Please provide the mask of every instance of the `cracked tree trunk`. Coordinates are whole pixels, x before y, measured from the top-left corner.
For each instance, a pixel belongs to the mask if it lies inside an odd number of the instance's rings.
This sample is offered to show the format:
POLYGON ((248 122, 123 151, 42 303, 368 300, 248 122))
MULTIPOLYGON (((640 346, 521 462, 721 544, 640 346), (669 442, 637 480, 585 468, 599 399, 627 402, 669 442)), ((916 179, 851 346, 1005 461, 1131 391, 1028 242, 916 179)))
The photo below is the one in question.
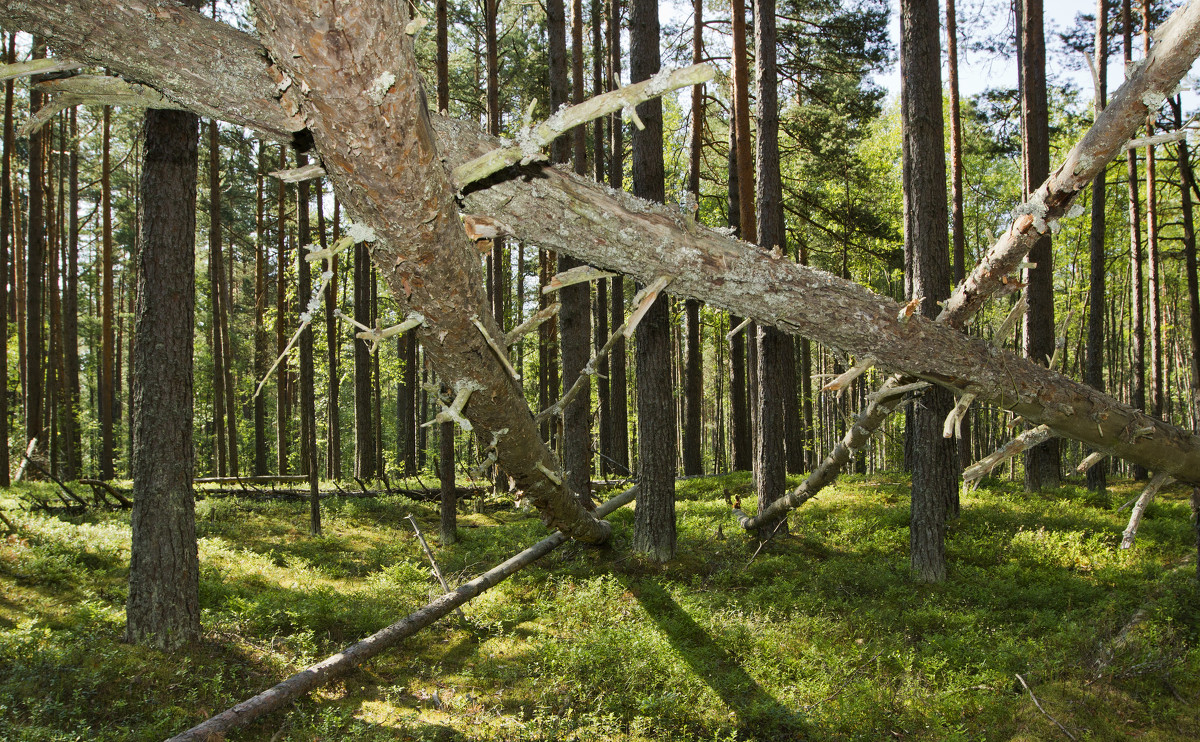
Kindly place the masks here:
MULTIPOLYGON (((417 308, 430 319, 421 332, 443 377, 479 383, 495 394, 477 395, 465 412, 486 433, 515 426, 500 442, 500 461, 524 485, 550 521, 571 522, 573 535, 602 539, 601 528, 538 472, 537 463, 554 467, 550 453, 537 441, 529 410, 461 306, 483 307, 479 270, 460 231, 443 174, 435 168, 434 132, 419 123, 420 102, 410 56, 399 57, 398 31, 387 31, 369 51, 353 46, 354 40, 394 26, 398 11, 390 5, 369 12, 354 4, 341 12, 343 29, 318 30, 334 16, 326 5, 305 21, 305 36, 277 5, 264 21, 269 46, 285 47, 293 82, 276 102, 275 85, 252 37, 171 5, 156 5, 162 18, 147 13, 145 0, 14 0, 0 8, 0 19, 9 26, 43 34, 61 53, 107 65, 199 110, 280 134, 302 127, 296 96, 307 86, 304 110, 336 190, 382 238, 373 252, 403 308, 417 308), (373 106, 360 92, 342 99, 349 89, 364 90, 396 59, 405 59, 382 107, 373 106), (350 79, 335 73, 351 55, 372 62, 350 79), (328 39, 335 34, 351 46, 329 49, 328 39), (256 63, 256 74, 231 75, 256 63), (295 59, 287 39, 297 39, 295 59)), ((1191 482, 1200 482, 1200 438, 1148 417, 1104 395, 958 332, 954 321, 898 320, 898 304, 830 275, 763 254, 723 234, 701 228, 673 209, 652 206, 551 168, 539 168, 534 179, 499 181, 465 196, 470 211, 494 215, 518 227, 518 236, 648 282, 663 274, 676 276, 671 293, 699 299, 853 353, 873 354, 884 365, 999 405, 1102 450, 1191 482)), ((1159 43, 1085 137, 1036 195, 1038 215, 1022 214, 973 275, 947 303, 945 317, 968 318, 1018 265, 1041 219, 1056 219, 1146 118, 1144 98, 1171 92, 1200 49, 1200 2, 1192 1, 1159 29, 1159 43)), ((495 146, 473 126, 439 119, 436 138, 450 168, 495 146)))

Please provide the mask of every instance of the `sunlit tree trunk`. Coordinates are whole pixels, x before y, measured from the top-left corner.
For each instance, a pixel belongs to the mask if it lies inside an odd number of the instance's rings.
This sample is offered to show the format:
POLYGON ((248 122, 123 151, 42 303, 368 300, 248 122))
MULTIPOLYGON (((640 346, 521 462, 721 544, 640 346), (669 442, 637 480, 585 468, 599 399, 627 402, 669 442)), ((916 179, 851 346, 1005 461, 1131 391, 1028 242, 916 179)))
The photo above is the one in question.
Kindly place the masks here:
MULTIPOLYGON (((1158 211, 1156 185, 1156 166, 1155 147, 1149 144, 1146 148, 1146 226, 1147 230, 1146 255, 1148 270, 1148 309, 1150 329, 1151 389, 1150 414, 1162 419, 1164 410, 1164 370, 1163 366, 1161 288, 1158 237, 1158 211)), ((1151 0, 1142 0, 1143 52, 1144 58, 1149 56, 1151 49, 1151 0)), ((1152 108, 1147 114, 1146 131, 1147 136, 1153 136, 1158 109, 1152 108)))
MULTIPOLYGON (((633 549, 660 562, 673 559, 676 549, 675 500, 676 438, 670 345, 670 325, 668 296, 661 293, 636 329, 638 444, 638 492, 635 513, 633 549)), ((664 199, 663 126, 661 101, 656 99, 636 107, 646 129, 632 132, 634 195, 660 204, 664 199)), ((648 79, 660 70, 658 1, 654 0, 632 0, 629 8, 631 82, 648 79)))
POLYGON ((143 127, 144 161, 141 184, 142 202, 140 266, 133 367, 135 398, 133 477, 132 547, 125 640, 171 650, 199 639, 198 565, 192 482, 194 464, 192 439, 195 210, 198 145, 198 116, 188 112, 147 110, 143 127))
MULTIPOLYGON (((1143 263, 1141 237, 1141 217, 1138 190, 1139 179, 1136 149, 1130 148, 1127 153, 1128 202, 1130 235, 1131 294, 1130 315, 1131 330, 1130 335, 1131 371, 1130 404, 1138 410, 1146 410, 1145 387, 1145 331, 1143 287, 1143 263)), ((1132 70, 1132 17, 1130 0, 1122 0, 1123 51, 1126 71, 1132 70)), ((1147 479, 1147 472, 1144 467, 1134 464, 1130 470, 1135 480, 1147 479)))
MULTIPOLYGON (((1107 302, 1106 285, 1107 264, 1105 246, 1106 214, 1106 173, 1102 171, 1093 181, 1091 196, 1091 228, 1089 240, 1089 308, 1084 381, 1101 392, 1105 389, 1104 370, 1104 319, 1107 302)), ((1098 117, 1106 105, 1107 95, 1108 0, 1098 0, 1095 49, 1096 83, 1094 113, 1098 117)), ((1087 487, 1094 492, 1104 492, 1106 488, 1108 461, 1103 459, 1087 470, 1087 487)))
MULTIPOLYGON (((901 111, 903 131, 903 170, 905 247, 911 254, 911 295, 923 297, 919 310, 924 316, 933 317, 939 313, 938 302, 949 297, 950 279, 947 231, 946 181, 940 75, 939 10, 937 0, 902 0, 900 57, 901 71, 901 111)), ((913 448, 912 511, 910 529, 910 559, 915 578, 923 582, 940 582, 946 578, 945 527, 948 511, 956 490, 958 470, 956 445, 942 436, 943 421, 955 404, 952 395, 942 388, 927 389, 910 417, 913 448)))

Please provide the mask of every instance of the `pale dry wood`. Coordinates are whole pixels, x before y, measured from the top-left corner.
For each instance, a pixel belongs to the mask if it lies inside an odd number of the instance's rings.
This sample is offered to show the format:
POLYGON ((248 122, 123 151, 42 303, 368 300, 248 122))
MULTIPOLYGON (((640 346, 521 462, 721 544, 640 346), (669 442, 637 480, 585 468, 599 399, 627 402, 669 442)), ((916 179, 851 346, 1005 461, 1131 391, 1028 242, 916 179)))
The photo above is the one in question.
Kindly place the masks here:
POLYGON ((22 77, 68 71, 80 68, 84 65, 72 61, 59 58, 44 58, 5 65, 0 65, 0 82, 4 82, 22 77))
POLYGON ((1108 454, 1101 452, 1093 452, 1083 459, 1077 467, 1076 471, 1081 474, 1086 473, 1087 470, 1107 457, 1108 454))
POLYGON ((560 311, 561 304, 557 302, 540 310, 526 320, 520 325, 506 334, 504 339, 505 345, 510 346, 516 343, 523 337, 533 331, 560 311))
MULTIPOLYGON (((405 516, 410 522, 420 543, 430 562, 432 570, 442 588, 444 594, 449 594, 451 591, 447 582, 443 575, 429 546, 421 532, 414 516, 411 513, 405 516)), ((461 621, 465 623, 466 619, 460 607, 454 609, 461 621)))
POLYGON ((962 479, 967 483, 973 483, 990 473, 999 464, 1021 453, 1054 437, 1053 431, 1047 425, 1040 425, 1025 432, 1001 446, 995 451, 964 470, 962 479))
POLYGON ((1161 488, 1174 480, 1165 473, 1159 472, 1148 483, 1134 505, 1129 522, 1123 533, 1120 549, 1129 549, 1134 545, 1138 528, 1148 506, 1161 488))

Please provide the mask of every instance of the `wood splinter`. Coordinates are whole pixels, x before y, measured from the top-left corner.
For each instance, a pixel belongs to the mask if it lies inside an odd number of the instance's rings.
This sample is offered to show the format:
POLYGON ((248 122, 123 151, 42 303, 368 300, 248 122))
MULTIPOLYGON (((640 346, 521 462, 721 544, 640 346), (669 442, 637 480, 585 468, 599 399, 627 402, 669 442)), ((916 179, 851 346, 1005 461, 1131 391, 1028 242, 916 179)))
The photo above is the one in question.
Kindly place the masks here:
POLYGON ((465 431, 470 433, 473 429, 472 424, 462 413, 472 393, 480 388, 471 382, 460 382, 456 387, 456 395, 450 406, 442 404, 442 408, 433 419, 425 423, 420 427, 430 427, 438 423, 453 422, 459 425, 465 431))
POLYGON ((582 265, 557 274, 542 289, 542 294, 550 294, 568 286, 607 278, 618 275, 612 272, 600 270, 589 265, 582 265))
POLYGON ((506 346, 512 346, 528 334, 559 312, 561 304, 557 302, 540 310, 520 325, 507 333, 504 339, 506 346))
POLYGON ((670 284, 674 276, 659 276, 654 282, 639 291, 633 301, 636 307, 628 319, 622 332, 626 339, 632 338, 633 334, 641 320, 653 305, 660 292, 670 284))
POLYGON ((726 334, 726 340, 731 341, 737 334, 741 332, 753 322, 753 318, 746 318, 740 323, 726 334))
POLYGON ((512 365, 508 357, 506 350, 500 346, 487 330, 485 326, 481 323, 477 315, 473 315, 471 319, 472 324, 477 328, 485 340, 490 349, 494 352, 498 359, 514 380, 520 384, 521 378, 512 365))
POLYGON ((846 390, 853 381, 873 367, 875 363, 875 358, 871 356, 867 356, 854 365, 845 372, 837 376, 831 381, 820 389, 823 392, 836 391, 840 394, 846 390))

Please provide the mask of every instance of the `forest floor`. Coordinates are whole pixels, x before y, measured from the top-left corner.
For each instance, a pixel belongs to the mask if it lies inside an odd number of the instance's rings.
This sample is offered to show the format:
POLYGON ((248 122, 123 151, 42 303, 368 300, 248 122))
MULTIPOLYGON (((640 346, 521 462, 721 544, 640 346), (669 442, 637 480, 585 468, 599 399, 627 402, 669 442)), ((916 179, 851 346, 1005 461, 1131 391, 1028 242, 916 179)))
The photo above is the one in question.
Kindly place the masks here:
MULTIPOLYGON (((679 559, 663 567, 630 554, 632 507, 614 514, 614 539, 607 549, 569 544, 466 606, 464 624, 453 615, 295 705, 230 736, 232 740, 864 740, 1069 739, 1102 739, 1193 740, 1200 738, 1200 600, 1186 491, 1167 488, 1150 507, 1133 550, 1117 549, 1136 486, 1118 482, 1104 500, 1075 485, 1028 496, 1017 484, 993 479, 963 500, 962 515, 948 529, 949 580, 938 586, 915 585, 908 577, 908 484, 900 474, 847 479, 792 515, 791 532, 763 548, 737 530, 721 492, 727 487, 753 509, 749 479, 737 475, 679 482, 679 559)), ((204 638, 190 651, 167 655, 121 643, 129 552, 129 512, 25 513, 20 488, 0 493, 0 505, 22 530, 0 542, 0 740, 159 740, 177 733, 410 612, 440 592, 405 515, 415 513, 452 584, 467 580, 545 535, 537 516, 493 500, 478 514, 468 500, 460 509, 460 544, 436 549, 436 505, 392 497, 325 500, 323 538, 308 537, 307 504, 239 498, 206 499, 197 504, 204 638)))

